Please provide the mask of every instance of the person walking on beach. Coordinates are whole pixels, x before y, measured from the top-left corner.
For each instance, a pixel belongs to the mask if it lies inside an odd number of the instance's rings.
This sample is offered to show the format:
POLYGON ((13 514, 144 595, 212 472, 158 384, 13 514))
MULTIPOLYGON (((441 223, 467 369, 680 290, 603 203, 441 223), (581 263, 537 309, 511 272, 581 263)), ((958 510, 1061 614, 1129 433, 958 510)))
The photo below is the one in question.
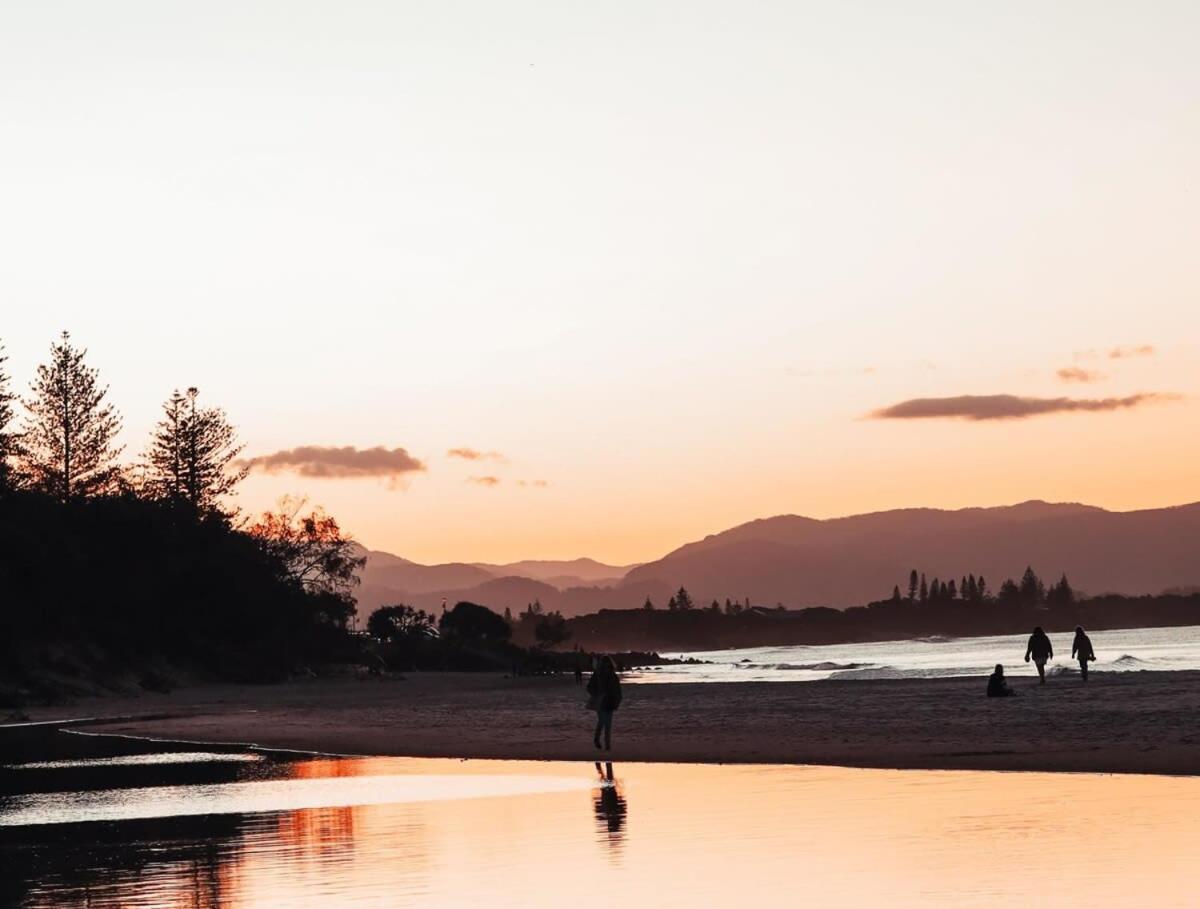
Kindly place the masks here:
POLYGON ((1008 685, 1004 675, 1003 664, 996 664, 993 674, 989 676, 987 688, 987 697, 991 698, 998 697, 1006 697, 1015 695, 1015 693, 1008 685))
POLYGON ((1041 626, 1036 626, 1029 639, 1024 659, 1028 663, 1032 657, 1039 676, 1040 684, 1045 684, 1045 665, 1048 660, 1053 658, 1053 650, 1051 642, 1041 626))
POLYGON ((1082 681, 1086 682, 1088 678, 1088 661, 1095 661, 1096 657, 1090 639, 1081 626, 1076 626, 1072 649, 1072 658, 1078 659, 1082 681))
POLYGON ((589 681, 587 687, 589 698, 588 706, 597 712, 597 720, 593 740, 596 748, 601 749, 601 732, 604 734, 604 748, 611 751, 612 722, 614 713, 619 707, 622 700, 620 681, 612 658, 608 656, 599 657, 598 664, 589 681))

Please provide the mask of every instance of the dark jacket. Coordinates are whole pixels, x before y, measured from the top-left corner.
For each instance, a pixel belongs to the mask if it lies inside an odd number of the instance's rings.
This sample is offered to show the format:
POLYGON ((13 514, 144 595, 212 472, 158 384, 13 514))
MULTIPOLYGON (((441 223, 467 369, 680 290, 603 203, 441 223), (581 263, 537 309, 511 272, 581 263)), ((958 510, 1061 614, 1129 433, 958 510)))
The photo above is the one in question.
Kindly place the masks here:
POLYGON ((1013 694, 1012 690, 1010 689, 1004 676, 994 673, 988 678, 987 693, 987 697, 1004 697, 1013 694))
POLYGON ((1049 637, 1044 633, 1040 634, 1034 633, 1029 639, 1025 659, 1028 660, 1031 654, 1035 662, 1043 663, 1053 657, 1053 649, 1049 637))
POLYGON ((592 674, 587 686, 587 690, 597 711, 614 711, 618 709, 622 700, 622 694, 619 678, 616 673, 599 670, 592 674))
POLYGON ((1082 661, 1095 661, 1096 657, 1090 639, 1086 633, 1075 635, 1072 647, 1072 657, 1082 661))

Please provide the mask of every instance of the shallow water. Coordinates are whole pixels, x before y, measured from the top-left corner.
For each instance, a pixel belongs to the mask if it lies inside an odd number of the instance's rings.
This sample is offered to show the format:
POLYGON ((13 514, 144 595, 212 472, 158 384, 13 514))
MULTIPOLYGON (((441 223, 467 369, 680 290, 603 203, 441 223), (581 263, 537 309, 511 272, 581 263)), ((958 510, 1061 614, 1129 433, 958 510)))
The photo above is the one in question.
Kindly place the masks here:
POLYGON ((1200 778, 867 770, 784 766, 716 766, 521 762, 320 758, 291 761, 185 761, 172 754, 169 764, 9 769, 0 778, 0 902, 26 906, 158 907, 788 905, 825 901, 847 906, 1188 906, 1195 905, 1194 847, 1200 832, 1200 778))
MULTIPOLYGON (((813 646, 765 647, 673 654, 703 660, 703 664, 668 665, 630 675, 640 681, 681 682, 708 681, 818 681, 828 679, 883 679, 987 676, 998 662, 1005 665, 1010 676, 1034 672, 1023 660, 1028 634, 957 638, 936 637, 916 640, 813 646)), ((1093 671, 1200 670, 1200 626, 1130 629, 1089 632, 1098 660, 1090 665, 1093 671)), ((1055 656, 1047 671, 1060 674, 1078 672, 1078 664, 1070 659, 1073 633, 1051 633, 1055 656)))

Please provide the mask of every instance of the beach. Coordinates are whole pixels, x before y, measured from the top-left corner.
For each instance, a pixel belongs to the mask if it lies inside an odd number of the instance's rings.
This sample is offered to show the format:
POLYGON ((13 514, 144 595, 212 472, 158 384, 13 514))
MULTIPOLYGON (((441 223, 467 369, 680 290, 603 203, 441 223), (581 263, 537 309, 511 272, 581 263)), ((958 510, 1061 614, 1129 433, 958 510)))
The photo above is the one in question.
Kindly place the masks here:
MULTIPOLYGON (((1200 735, 1194 724, 1200 709, 1200 671, 1095 673, 1086 685, 1077 678, 1053 678, 1045 687, 1021 673, 1011 678, 1018 697, 990 700, 984 697, 985 678, 777 683, 625 684, 625 700, 614 723, 613 761, 814 764, 852 767, 1194 774, 1200 771, 1200 735)), ((599 756, 590 739, 595 715, 584 709, 585 694, 570 677, 509 678, 485 673, 415 673, 402 680, 314 680, 260 686, 222 685, 188 687, 169 694, 86 699, 67 705, 29 710, 32 722, 89 717, 123 717, 88 727, 91 731, 209 743, 232 743, 337 754, 544 760, 590 760, 599 756)))

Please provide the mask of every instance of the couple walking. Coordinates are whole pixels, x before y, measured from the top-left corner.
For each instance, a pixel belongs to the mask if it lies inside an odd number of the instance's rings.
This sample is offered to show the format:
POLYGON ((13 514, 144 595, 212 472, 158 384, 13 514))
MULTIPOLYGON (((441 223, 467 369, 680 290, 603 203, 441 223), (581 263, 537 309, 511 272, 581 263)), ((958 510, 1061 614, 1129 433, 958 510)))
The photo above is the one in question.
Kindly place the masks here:
MULTIPOLYGON (((1045 665, 1053 656, 1053 644, 1041 626, 1036 626, 1029 639, 1024 658, 1025 662, 1033 662, 1037 670, 1040 684, 1045 684, 1045 665)), ((1089 637, 1081 626, 1076 626, 1071 656, 1079 661, 1081 677, 1085 683, 1088 678, 1088 663, 1097 660, 1089 637)), ((997 664, 994 672, 989 679, 987 693, 989 697, 1001 697, 1013 694, 1006 681, 1002 664, 997 664)))
MULTIPOLYGON (((1040 684, 1045 684, 1045 666, 1047 661, 1053 658, 1053 646, 1048 636, 1041 627, 1037 626, 1030 637, 1024 659, 1026 663, 1032 659, 1038 672, 1040 684)), ((1082 680, 1086 682, 1088 678, 1088 663, 1097 659, 1090 639, 1081 626, 1076 626, 1071 656, 1079 661, 1082 680)))

